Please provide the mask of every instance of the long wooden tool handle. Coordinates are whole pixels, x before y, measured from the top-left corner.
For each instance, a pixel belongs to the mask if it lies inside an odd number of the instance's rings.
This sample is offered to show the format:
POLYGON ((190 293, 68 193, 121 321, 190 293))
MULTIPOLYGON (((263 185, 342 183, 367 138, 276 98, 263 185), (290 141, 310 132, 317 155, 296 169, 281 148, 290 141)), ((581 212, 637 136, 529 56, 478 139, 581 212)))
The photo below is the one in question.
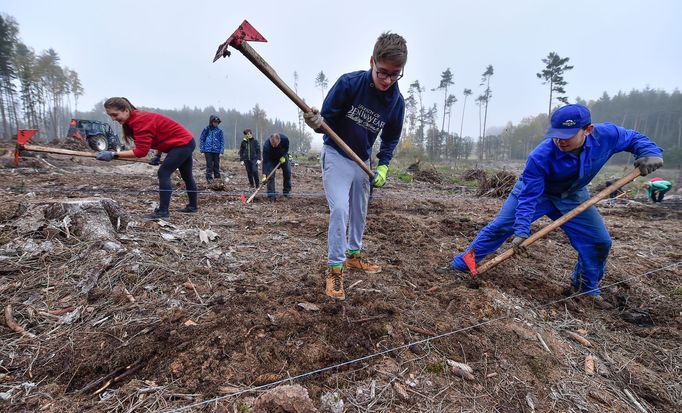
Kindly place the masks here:
POLYGON ((248 199, 246 202, 246 204, 250 203, 260 190, 264 187, 280 166, 280 164, 278 164, 267 176, 265 182, 262 183, 256 190, 248 199))
MULTIPOLYGON (((240 44, 232 46, 238 50, 250 61, 306 114, 312 110, 276 73, 274 69, 244 40, 240 44)), ((361 160, 358 155, 323 121, 321 128, 339 147, 367 173, 371 180, 374 178, 374 174, 364 161, 361 160)))
MULTIPOLYGON (((522 242, 520 246, 529 246, 535 242, 574 217, 581 213, 601 200, 607 198, 611 193, 632 181, 640 175, 640 170, 636 168, 624 177, 620 179, 591 198, 534 234, 522 242)), ((490 260, 486 262, 477 269, 479 275, 514 255, 514 249, 509 249, 490 260)))
MULTIPOLYGON (((59 148, 46 147, 28 144, 25 144, 16 150, 25 150, 29 151, 38 152, 76 156, 84 157, 95 158, 97 154, 92 152, 78 151, 71 150, 59 148)), ((148 163, 148 161, 143 159, 137 158, 115 158, 115 160, 144 163, 148 163)))

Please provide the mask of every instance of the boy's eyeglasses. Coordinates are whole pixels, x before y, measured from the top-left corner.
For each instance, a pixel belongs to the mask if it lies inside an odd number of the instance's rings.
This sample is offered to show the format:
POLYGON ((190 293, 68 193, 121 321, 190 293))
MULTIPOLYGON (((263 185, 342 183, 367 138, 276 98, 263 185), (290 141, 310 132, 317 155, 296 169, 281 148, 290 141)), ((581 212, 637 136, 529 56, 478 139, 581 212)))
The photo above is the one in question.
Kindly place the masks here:
POLYGON ((390 79, 392 81, 396 81, 403 77, 403 75, 404 75, 402 71, 400 73, 396 74, 392 74, 379 70, 375 68, 375 72, 376 72, 378 78, 382 80, 390 79))

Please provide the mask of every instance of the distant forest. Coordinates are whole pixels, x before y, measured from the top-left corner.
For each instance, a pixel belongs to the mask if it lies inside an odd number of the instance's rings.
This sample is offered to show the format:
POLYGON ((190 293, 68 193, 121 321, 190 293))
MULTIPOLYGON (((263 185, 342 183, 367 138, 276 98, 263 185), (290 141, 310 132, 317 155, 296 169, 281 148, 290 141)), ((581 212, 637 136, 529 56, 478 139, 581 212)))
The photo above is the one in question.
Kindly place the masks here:
MULTIPOLYGON (((489 81, 495 72, 490 64, 481 75, 479 96, 472 99, 479 112, 479 137, 460 136, 468 99, 473 93, 471 89, 463 89, 461 109, 456 114, 453 108, 458 99, 451 91, 454 84, 453 73, 449 68, 441 74, 440 85, 434 89, 443 92, 442 104, 426 105, 422 95, 427 89, 418 81, 411 83, 405 94, 406 112, 403 134, 398 150, 402 155, 454 163, 474 157, 483 160, 522 160, 541 141, 548 124, 548 114, 544 113, 524 119, 517 125, 510 123, 502 127, 487 127, 488 106, 493 96, 489 81)), ((58 53, 52 49, 37 53, 19 39, 19 26, 11 16, 0 14, 0 134, 3 139, 11 139, 19 128, 39 129, 38 140, 46 141, 65 137, 71 117, 107 121, 120 131, 119 125, 112 123, 105 114, 102 105, 104 98, 89 111, 78 110, 78 100, 85 92, 76 71, 61 65, 58 53)), ((673 167, 682 164, 682 95, 678 89, 671 92, 647 88, 610 96, 605 93, 597 100, 586 101, 578 98, 577 102, 591 107, 594 122, 612 122, 647 135, 665 150, 666 165, 673 167)), ((228 150, 239 146, 243 129, 251 128, 259 141, 273 132, 283 132, 290 137, 292 151, 303 153, 310 151, 312 132, 304 125, 300 111, 296 123, 268 118, 265 110, 257 104, 246 114, 235 110, 215 107, 170 109, 143 107, 144 102, 132 102, 142 109, 161 113, 178 121, 197 136, 206 125, 211 114, 217 114, 221 119, 228 150)), ((549 108, 555 107, 554 102, 567 103, 563 73, 574 68, 553 51, 543 61, 547 67, 536 75, 549 86, 549 108)), ((324 94, 329 81, 321 70, 314 81, 324 94)), ((629 161, 626 154, 613 159, 622 162, 629 161)))

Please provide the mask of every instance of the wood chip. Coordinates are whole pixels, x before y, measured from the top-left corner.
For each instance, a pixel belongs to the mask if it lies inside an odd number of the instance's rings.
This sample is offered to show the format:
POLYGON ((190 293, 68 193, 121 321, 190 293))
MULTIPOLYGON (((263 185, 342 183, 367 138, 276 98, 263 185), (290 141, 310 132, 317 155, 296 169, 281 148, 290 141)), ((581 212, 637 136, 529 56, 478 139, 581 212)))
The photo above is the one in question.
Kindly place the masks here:
POLYGON ((307 302, 302 302, 297 305, 307 311, 318 311, 320 310, 319 306, 313 303, 307 302))
POLYGON ((459 377, 463 378, 463 379, 471 381, 475 380, 475 377, 473 375, 473 370, 470 366, 466 364, 453 361, 454 360, 447 359, 446 362, 451 368, 452 373, 459 377))
POLYGON ((586 357, 584 361, 584 365, 585 373, 588 375, 593 376, 595 372, 595 360, 593 356, 591 355, 586 356, 586 357))
POLYGON ((271 373, 267 373, 261 375, 257 377, 253 384, 253 385, 258 386, 275 382, 281 380, 282 376, 278 374, 271 373))
POLYGON ((591 342, 580 335, 576 333, 572 332, 568 331, 570 332, 567 332, 570 337, 579 343, 586 347, 592 347, 592 343, 591 342))
POLYGON ((406 401, 410 399, 410 397, 405 388, 402 384, 396 381, 394 382, 393 383, 393 387, 396 392, 399 396, 402 399, 406 401))

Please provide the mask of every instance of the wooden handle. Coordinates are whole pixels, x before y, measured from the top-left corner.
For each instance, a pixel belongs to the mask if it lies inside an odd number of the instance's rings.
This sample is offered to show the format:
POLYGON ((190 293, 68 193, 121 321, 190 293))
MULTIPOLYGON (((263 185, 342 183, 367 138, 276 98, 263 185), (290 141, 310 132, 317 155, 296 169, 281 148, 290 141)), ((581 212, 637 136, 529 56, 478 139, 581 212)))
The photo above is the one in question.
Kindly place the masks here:
MULTIPOLYGON (((561 217, 532 235, 520 244, 522 246, 529 246, 563 224, 603 199, 607 198, 611 193, 632 181, 640 175, 640 170, 636 168, 624 177, 620 179, 580 205, 562 216, 561 217)), ((477 269, 478 274, 482 273, 511 257, 514 253, 513 249, 509 249, 485 263, 477 269)))
MULTIPOLYGON (((232 45, 238 50, 250 61, 306 114, 313 110, 280 78, 272 67, 246 42, 242 41, 239 45, 232 45)), ((360 159, 359 157, 327 124, 323 122, 321 129, 353 160, 367 173, 371 180, 374 178, 374 174, 365 162, 360 159)))
MULTIPOLYGON (((46 147, 28 144, 19 147, 15 150, 25 150, 29 151, 74 156, 93 158, 96 158, 96 153, 91 152, 79 151, 58 148, 46 147)), ((143 159, 137 158, 115 158, 115 160, 134 162, 144 163, 148 163, 148 161, 143 159)))
POLYGON ((266 185, 269 180, 279 168, 281 164, 278 164, 267 176, 265 182, 261 183, 254 193, 250 196, 246 202, 246 204, 250 203, 260 190, 266 185))

